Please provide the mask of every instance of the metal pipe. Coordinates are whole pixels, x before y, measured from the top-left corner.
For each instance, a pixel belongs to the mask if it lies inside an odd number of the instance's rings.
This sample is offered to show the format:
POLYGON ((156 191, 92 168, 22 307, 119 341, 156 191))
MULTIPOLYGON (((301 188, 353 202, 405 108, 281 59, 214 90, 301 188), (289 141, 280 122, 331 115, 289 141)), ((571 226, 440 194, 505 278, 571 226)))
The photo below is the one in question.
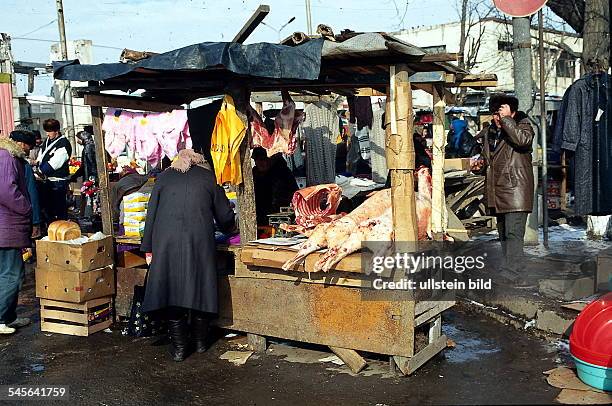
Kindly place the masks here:
POLYGON ((311 7, 310 0, 305 0, 306 13, 307 27, 307 31, 308 35, 313 35, 312 26, 311 7))
POLYGON ((546 95, 545 60, 544 48, 543 11, 540 9, 538 13, 539 25, 539 54, 540 96, 540 126, 542 157, 542 173, 541 183, 542 187, 543 223, 543 238, 544 246, 548 248, 548 204, 547 199, 548 195, 547 162, 547 126, 546 95))
MULTIPOLYGON (((67 137, 71 144, 72 148, 73 154, 76 152, 73 105, 72 94, 70 81, 65 81, 65 91, 63 92, 62 99, 63 106, 66 114, 66 121, 67 137)), ((60 39, 60 43, 61 55, 63 60, 68 60, 68 54, 64 19, 63 4, 62 0, 56 0, 56 4, 58 16, 58 24, 60 39)))

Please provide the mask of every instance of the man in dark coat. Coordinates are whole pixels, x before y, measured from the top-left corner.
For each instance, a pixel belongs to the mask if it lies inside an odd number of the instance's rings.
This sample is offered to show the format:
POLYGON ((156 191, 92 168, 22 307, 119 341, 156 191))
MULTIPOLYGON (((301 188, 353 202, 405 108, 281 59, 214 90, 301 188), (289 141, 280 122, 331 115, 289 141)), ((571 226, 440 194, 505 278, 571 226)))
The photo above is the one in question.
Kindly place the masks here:
POLYGON ((503 95, 492 95, 488 106, 494 118, 491 125, 483 131, 484 141, 483 153, 487 167, 486 172, 486 190, 485 195, 488 208, 496 216, 499 235, 506 262, 502 276, 519 282, 519 274, 516 270, 521 264, 521 258, 523 254, 524 239, 527 217, 532 210, 533 205, 534 183, 532 161, 532 144, 534 132, 528 118, 525 113, 518 111, 518 100, 514 97, 503 95))
POLYGON ((29 324, 29 319, 17 318, 16 312, 18 296, 24 276, 25 270, 21 252, 22 248, 30 247, 31 225, 31 207, 25 177, 25 153, 15 141, 7 138, 0 138, 0 334, 13 334, 16 328, 29 324))
POLYGON ((252 151, 252 157, 255 162, 255 166, 253 169, 253 175, 257 217, 257 224, 261 226, 268 226, 268 215, 278 213, 281 207, 288 207, 291 203, 294 192, 298 190, 298 185, 294 177, 281 154, 276 154, 269 158, 265 149, 258 147, 252 151))
POLYGON ((175 361, 183 361, 189 352, 187 317, 188 310, 192 310, 192 335, 198 352, 206 351, 205 342, 210 314, 217 313, 217 275, 215 259, 215 223, 222 230, 232 229, 234 222, 234 214, 223 189, 216 184, 215 175, 205 163, 203 156, 191 150, 183 150, 170 168, 158 176, 150 198, 141 250, 152 255, 142 309, 146 312, 164 310, 169 326, 169 334, 172 342, 171 353, 175 361))

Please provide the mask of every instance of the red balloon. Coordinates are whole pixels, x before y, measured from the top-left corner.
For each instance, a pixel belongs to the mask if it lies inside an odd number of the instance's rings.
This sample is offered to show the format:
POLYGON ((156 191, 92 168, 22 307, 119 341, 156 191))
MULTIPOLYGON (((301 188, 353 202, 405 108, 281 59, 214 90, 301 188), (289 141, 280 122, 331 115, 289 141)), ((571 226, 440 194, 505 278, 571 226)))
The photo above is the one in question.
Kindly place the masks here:
POLYGON ((524 17, 529 16, 537 12, 546 4, 547 0, 492 0, 497 9, 510 16, 515 17, 524 17))

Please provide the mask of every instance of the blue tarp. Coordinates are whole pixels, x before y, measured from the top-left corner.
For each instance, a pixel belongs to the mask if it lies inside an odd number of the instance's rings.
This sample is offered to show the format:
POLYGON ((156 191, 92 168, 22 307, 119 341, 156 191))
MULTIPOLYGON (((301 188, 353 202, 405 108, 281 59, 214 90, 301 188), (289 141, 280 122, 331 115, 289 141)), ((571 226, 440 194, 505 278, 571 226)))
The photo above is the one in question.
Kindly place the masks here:
POLYGON ((85 81, 103 81, 120 77, 140 68, 161 71, 199 72, 222 69, 238 75, 264 78, 279 79, 316 80, 319 76, 321 65, 321 52, 324 40, 316 39, 294 47, 269 43, 244 44, 224 42, 206 42, 189 46, 153 56, 135 63, 109 63, 94 65, 81 65, 78 60, 53 62, 54 78, 60 80, 85 81))

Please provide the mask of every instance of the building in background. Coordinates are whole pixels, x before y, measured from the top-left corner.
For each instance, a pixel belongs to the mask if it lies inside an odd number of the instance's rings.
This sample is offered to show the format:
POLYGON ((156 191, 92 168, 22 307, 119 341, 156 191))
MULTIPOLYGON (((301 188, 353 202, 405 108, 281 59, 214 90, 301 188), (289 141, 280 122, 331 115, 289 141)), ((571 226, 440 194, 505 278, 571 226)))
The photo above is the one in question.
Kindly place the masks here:
MULTIPOLYGON (((473 59, 474 63, 470 70, 471 73, 495 73, 498 78, 498 87, 490 90, 509 92, 514 92, 514 78, 512 50, 512 21, 496 18, 488 18, 478 21, 466 38, 466 54, 473 59)), ((580 55, 582 51, 582 39, 575 33, 549 29, 545 29, 544 36, 546 83, 546 97, 552 99, 562 97, 565 91, 580 75, 580 55)), ((414 28, 394 33, 398 38, 417 46, 434 49, 438 52, 458 53, 460 50, 461 22, 414 28)), ((534 89, 539 89, 538 27, 532 27, 533 74, 534 89)), ((473 91, 466 99, 466 104, 473 104, 475 99, 484 101, 486 95, 473 91)), ((415 103, 430 105, 432 98, 423 92, 419 92, 415 103), (418 98, 430 98, 421 102, 418 98)))
MULTIPOLYGON (((93 64, 93 45, 91 40, 74 40, 67 42, 68 59, 78 59, 81 64, 93 64)), ((67 88, 65 81, 54 80, 53 89, 53 96, 55 100, 55 111, 56 117, 60 122, 64 131, 66 127, 66 117, 69 106, 64 103, 65 95, 67 88)), ((72 97, 73 109, 75 134, 83 129, 84 126, 92 124, 90 107, 85 105, 83 98, 72 97)), ((62 60, 59 43, 51 45, 50 62, 62 60)), ((76 82, 72 81, 71 84, 72 89, 87 86, 87 82, 76 82)))

